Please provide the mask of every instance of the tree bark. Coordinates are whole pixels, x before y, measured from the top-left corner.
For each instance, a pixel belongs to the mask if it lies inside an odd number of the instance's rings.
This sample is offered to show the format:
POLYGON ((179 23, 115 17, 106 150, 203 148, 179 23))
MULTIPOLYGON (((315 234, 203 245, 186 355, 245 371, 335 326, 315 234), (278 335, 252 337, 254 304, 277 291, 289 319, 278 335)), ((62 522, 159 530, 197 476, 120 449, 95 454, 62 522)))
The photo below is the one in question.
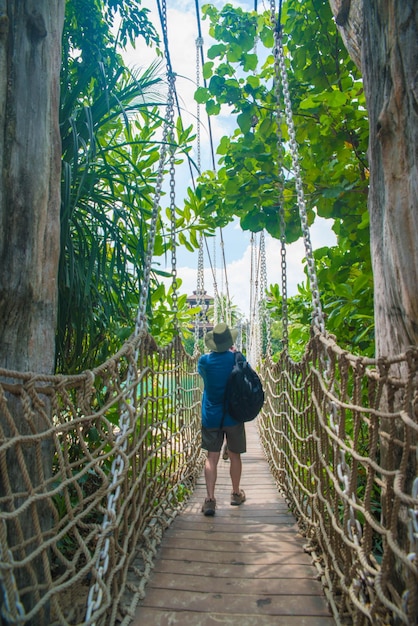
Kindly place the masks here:
POLYGON ((371 249, 374 277, 376 344, 376 357, 402 353, 409 345, 418 345, 418 148, 418 6, 416 0, 375 0, 371 3, 360 0, 330 0, 330 4, 344 41, 352 58, 362 70, 370 123, 369 155, 370 171, 369 211, 370 215, 371 249))
POLYGON ((361 49, 363 21, 363 0, 329 0, 330 5, 334 16, 337 27, 340 33, 346 48, 357 67, 361 70, 361 49))
POLYGON ((379 0, 364 4, 363 76, 370 120, 370 135, 369 144, 370 176, 369 206, 371 230, 371 251, 374 275, 375 297, 376 356, 392 355, 402 352, 410 345, 418 345, 418 98, 418 4, 414 1, 379 0))
MULTIPOLYGON (((418 344, 418 1, 412 0, 330 0, 331 7, 350 55, 362 70, 369 117, 369 151, 370 181, 368 201, 370 220, 371 254, 374 279, 374 304, 376 357, 395 356, 418 344)), ((402 448, 390 445, 394 435, 401 441, 405 440, 404 426, 389 419, 381 421, 381 460, 383 468, 391 470, 400 468, 402 448)), ((417 472, 417 459, 412 446, 403 488, 409 494, 417 472)), ((391 513, 393 494, 388 490, 382 490, 382 514, 386 523, 391 513)), ((403 587, 402 578, 407 575, 400 567, 394 567, 391 576, 391 585, 401 593, 403 587)), ((406 531, 406 524, 398 523, 398 541, 408 554, 410 543, 406 531)), ((390 372, 403 378, 405 373, 400 365, 399 370, 390 372)), ((408 514, 404 505, 398 517, 407 519, 408 514)), ((404 398, 396 397, 397 407, 402 406, 404 398)), ((418 609, 416 605, 410 610, 416 616, 418 609)), ((409 442, 411 446, 417 445, 417 440, 409 442)))
MULTIPOLYGON (((42 374, 53 374, 55 359, 55 339, 57 312, 57 278, 60 232, 59 226, 61 149, 58 119, 59 109, 59 81, 61 61, 61 44, 65 0, 0 0, 0 369, 32 371, 42 374)), ((13 493, 26 492, 18 459, 18 447, 22 452, 30 475, 35 484, 51 473, 51 453, 43 443, 43 470, 37 473, 34 461, 37 443, 12 446, 5 456, 13 493)), ((20 397, 8 395, 7 400, 19 434, 27 435, 31 430, 20 397)), ((30 508, 20 519, 29 547, 35 535, 30 508)), ((19 506, 19 500, 5 498, 6 484, 3 476, 0 480, 0 494, 9 512, 19 506)), ((0 437, 8 440, 12 435, 4 415, 0 413, 0 437)), ((32 423, 38 433, 45 429, 45 424, 33 406, 32 423)), ((8 529, 10 546, 17 541, 10 525, 8 529)), ((23 600, 27 611, 33 601, 28 593, 23 600)), ((42 526, 49 523, 44 512, 38 511, 42 526)), ((20 572, 20 584, 25 585, 25 572, 20 572)))

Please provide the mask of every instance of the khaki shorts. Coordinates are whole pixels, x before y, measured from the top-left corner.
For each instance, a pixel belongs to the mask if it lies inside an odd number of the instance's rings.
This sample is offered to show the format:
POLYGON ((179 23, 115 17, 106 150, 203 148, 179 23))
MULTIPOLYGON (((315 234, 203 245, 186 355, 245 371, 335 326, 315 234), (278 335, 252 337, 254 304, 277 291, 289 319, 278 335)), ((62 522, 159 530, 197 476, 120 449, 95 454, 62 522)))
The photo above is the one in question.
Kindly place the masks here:
POLYGON ((235 426, 228 427, 224 427, 221 429, 207 429, 202 426, 202 448, 210 452, 220 452, 225 436, 227 442, 228 448, 231 452, 239 454, 246 452, 246 437, 244 423, 240 423, 235 426))

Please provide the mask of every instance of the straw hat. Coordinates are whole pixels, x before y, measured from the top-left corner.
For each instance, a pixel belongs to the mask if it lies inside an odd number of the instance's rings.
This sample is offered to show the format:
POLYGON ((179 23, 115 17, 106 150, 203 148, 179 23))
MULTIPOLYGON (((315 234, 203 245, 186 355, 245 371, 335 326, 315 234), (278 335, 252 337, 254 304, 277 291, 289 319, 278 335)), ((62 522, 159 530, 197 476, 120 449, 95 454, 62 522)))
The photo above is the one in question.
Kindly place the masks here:
POLYGON ((224 323, 219 323, 214 327, 213 331, 208 332, 205 337, 206 346, 212 351, 219 352, 225 352, 234 344, 238 334, 238 329, 231 329, 224 323))

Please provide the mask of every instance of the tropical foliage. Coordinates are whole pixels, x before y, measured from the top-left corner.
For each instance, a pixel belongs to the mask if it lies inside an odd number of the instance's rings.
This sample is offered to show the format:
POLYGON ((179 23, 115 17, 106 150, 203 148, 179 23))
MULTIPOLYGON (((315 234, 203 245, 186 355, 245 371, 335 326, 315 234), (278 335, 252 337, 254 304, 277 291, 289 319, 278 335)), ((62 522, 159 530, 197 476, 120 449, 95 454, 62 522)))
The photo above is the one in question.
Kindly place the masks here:
MULTIPOLYGON (((135 75, 124 66, 120 53, 126 44, 139 38, 157 46, 156 32, 140 2, 71 0, 67 1, 62 74, 61 128, 63 147, 62 223, 59 287, 60 292, 57 363, 60 371, 74 371, 95 365, 116 349, 132 330, 143 272, 167 91, 159 62, 135 75)), ((337 335, 342 346, 373 354, 373 300, 366 201, 368 174, 366 157, 367 123, 361 78, 349 58, 332 21, 327 0, 321 2, 288 0, 282 9, 283 39, 309 225, 318 216, 332 220, 338 246, 315 250, 319 286, 328 330, 337 335)), ((207 86, 197 89, 196 98, 212 116, 226 110, 237 117, 236 132, 222 138, 218 146, 219 170, 203 172, 196 189, 189 189, 183 207, 177 209, 177 241, 192 250, 198 247, 199 230, 210 233, 238 216, 244 229, 266 230, 276 237, 280 236, 279 209, 284 210, 288 243, 302 236, 297 205, 287 123, 283 115, 283 94, 274 87, 276 69, 272 53, 274 38, 269 14, 257 15, 227 5, 220 11, 208 4, 202 10, 217 43, 209 49, 203 71, 207 86)), ((151 331, 164 341, 173 333, 173 293, 159 281, 158 263, 154 265, 148 308, 151 331)), ((307 283, 299 287, 299 295, 289 303, 289 335, 296 356, 309 332, 311 299, 307 283)), ((193 129, 184 129, 179 119, 174 133, 178 158, 188 158, 193 129)), ((157 231, 155 257, 167 258, 168 249, 167 225, 160 221, 157 231)), ((282 297, 276 284, 268 292, 273 318, 280 319, 282 297)), ((185 298, 175 302, 185 329, 189 320, 185 298)))
MULTIPOLYGON (((148 243, 150 218, 153 205, 167 92, 158 62, 139 73, 134 73, 126 68, 118 51, 129 41, 133 43, 138 36, 156 44, 156 33, 139 2, 70 0, 66 5, 60 115, 63 156, 61 223, 61 253, 59 275, 59 321, 57 335, 57 366, 60 371, 75 371, 97 364, 113 353, 133 330, 148 243), (113 34, 116 17, 119 23, 119 32, 113 34)), ((161 324, 161 314, 155 316, 156 322, 153 327, 152 310, 160 311, 161 289, 154 297, 153 309, 149 300, 150 325, 158 338, 160 333, 166 338, 168 327, 173 332, 173 311, 165 306, 165 323, 161 324)), ((180 120, 175 129, 176 150, 187 158, 192 128, 183 129, 180 120)), ((159 224, 154 255, 166 255, 169 242, 164 225, 159 224)), ((180 299, 177 306, 186 308, 186 304, 180 299)), ((153 272, 152 279, 155 284, 158 272, 153 272)))
MULTIPOLYGON (((368 176, 366 153, 368 130, 362 82, 342 43, 333 21, 327 0, 320 2, 289 0, 284 5, 282 18, 283 30, 282 36, 288 70, 289 87, 304 186, 308 223, 312 223, 316 215, 332 220, 338 243, 336 248, 316 250, 319 284, 329 332, 336 333, 344 346, 367 353, 373 353, 373 302, 367 207, 366 203, 368 176)), ((284 209, 287 241, 292 242, 302 235, 296 199, 294 174, 289 146, 289 130, 283 115, 283 97, 273 85, 275 66, 273 55, 273 33, 269 14, 246 13, 227 4, 221 11, 208 4, 203 9, 206 19, 210 20, 210 33, 218 42, 208 52, 209 60, 202 69, 208 85, 198 89, 195 97, 213 115, 228 107, 237 118, 237 129, 231 137, 222 137, 218 150, 220 167, 217 173, 209 172, 203 174, 196 192, 195 209, 207 223, 219 222, 222 226, 235 215, 240 217, 242 228, 256 231, 264 228, 275 237, 280 237, 279 205, 284 209)), ((291 308, 299 313, 298 329, 306 331, 304 320, 310 308, 310 293, 303 285, 291 308)), ((276 288, 271 293, 275 309, 274 298, 281 298, 276 288)))

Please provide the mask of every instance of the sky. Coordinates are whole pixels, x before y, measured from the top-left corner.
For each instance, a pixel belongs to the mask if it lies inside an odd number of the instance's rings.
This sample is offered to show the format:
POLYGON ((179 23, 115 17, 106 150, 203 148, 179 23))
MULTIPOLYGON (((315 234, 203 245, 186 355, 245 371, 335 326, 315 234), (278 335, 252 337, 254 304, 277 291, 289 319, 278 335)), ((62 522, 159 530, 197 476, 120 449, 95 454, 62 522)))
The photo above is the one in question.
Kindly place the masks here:
MULTIPOLYGON (((196 124, 197 114, 197 105, 193 97, 197 82, 196 59, 196 39, 198 35, 196 4, 200 7, 207 2, 200 0, 167 0, 167 29, 171 64, 176 77, 176 89, 180 104, 184 124, 196 124)), ((241 229, 236 221, 223 230, 224 251, 229 292, 233 304, 248 318, 249 314, 251 259, 250 233, 241 229)), ((304 244, 302 240, 288 246, 286 250, 288 295, 292 297, 297 291, 297 285, 305 281, 302 260, 305 255, 304 244)), ((191 253, 180 247, 177 252, 177 275, 182 281, 181 292, 190 295, 197 287, 198 251, 191 253)), ((267 285, 281 283, 281 271, 280 242, 266 235, 266 246, 267 285)), ((313 249, 334 245, 336 240, 329 220, 317 218, 310 230, 310 237, 313 249)), ((211 129, 215 151, 221 137, 232 132, 235 123, 226 109, 219 116, 211 117, 211 129)), ((145 68, 155 59, 155 52, 139 42, 136 50, 129 51, 124 57, 130 67, 145 68)), ((205 110, 201 106, 200 111, 201 127, 201 170, 212 169, 209 135, 205 110)), ((217 236, 215 244, 209 239, 208 246, 212 259, 212 264, 216 264, 215 272, 218 292, 225 293, 224 272, 221 261, 220 237, 217 236)), ((176 204, 181 207, 186 190, 192 182, 188 164, 176 169, 176 204)), ((214 295, 214 282, 209 260, 205 249, 204 260, 204 287, 208 294, 214 295)), ((161 32, 156 0, 143 0, 143 6, 151 10, 149 16, 157 31, 161 32)), ((213 43, 207 32, 207 20, 201 19, 204 57, 207 61, 207 50, 213 43)), ((229 3, 247 10, 254 10, 254 0, 229 1, 229 3)), ((270 3, 266 0, 258 0, 257 5, 259 11, 268 10, 270 3)), ((225 1, 214 0, 210 3, 221 9, 225 1)), ((191 157, 197 160, 196 146, 191 157)))

